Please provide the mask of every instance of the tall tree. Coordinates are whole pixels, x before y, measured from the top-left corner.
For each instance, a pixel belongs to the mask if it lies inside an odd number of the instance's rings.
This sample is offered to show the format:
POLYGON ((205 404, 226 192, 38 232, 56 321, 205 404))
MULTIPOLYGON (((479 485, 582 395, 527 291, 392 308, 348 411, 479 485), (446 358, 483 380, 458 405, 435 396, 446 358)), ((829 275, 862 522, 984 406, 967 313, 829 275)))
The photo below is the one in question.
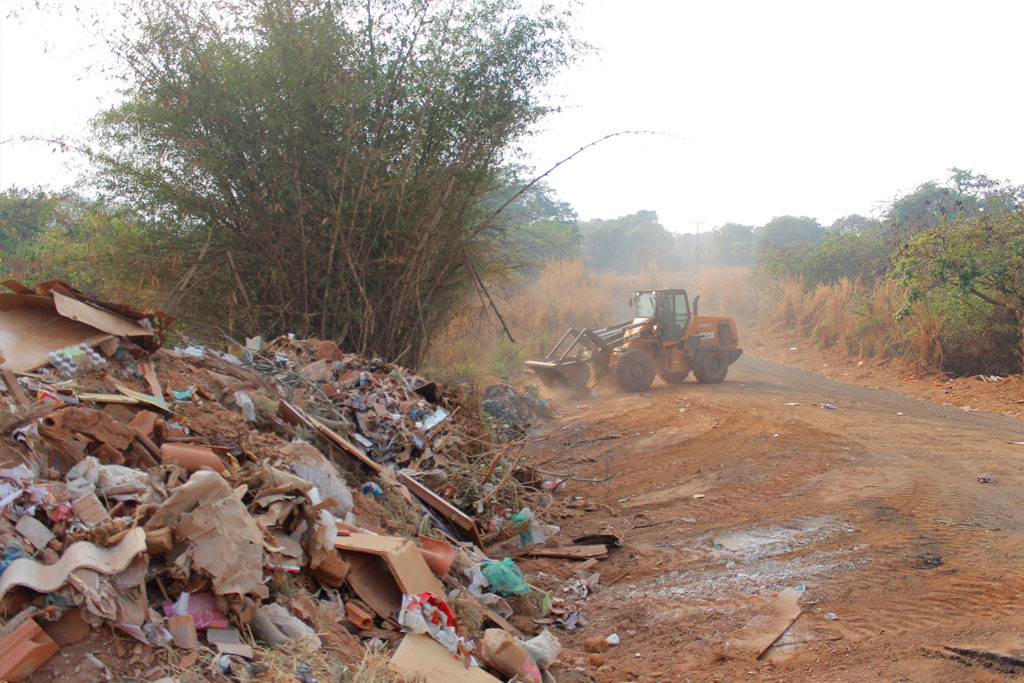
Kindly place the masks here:
POLYGON ((593 270, 613 270, 620 273, 641 272, 654 264, 663 267, 670 267, 675 243, 673 235, 660 223, 656 211, 642 210, 636 213, 614 219, 595 219, 579 224, 579 229, 583 236, 583 254, 586 265, 593 270))
POLYGON ((757 229, 754 236, 754 249, 759 252, 770 247, 784 247, 796 242, 806 242, 812 244, 818 244, 823 240, 824 229, 815 219, 807 217, 789 216, 774 217, 771 221, 757 229))
POLYGON ((97 119, 95 156, 105 191, 149 216, 149 239, 185 257, 183 286, 194 301, 218 300, 230 294, 245 305, 247 315, 232 331, 293 332, 337 339, 346 348, 415 363, 454 301, 499 259, 505 234, 485 199, 499 181, 499 170, 514 144, 550 111, 540 93, 552 76, 579 53, 562 12, 545 5, 526 11, 514 0, 263 0, 231 4, 204 0, 135 0, 125 38, 116 44, 124 70, 126 100, 97 119))
POLYGON ((893 256, 896 274, 907 288, 910 301, 937 296, 954 297, 981 304, 990 310, 991 323, 1002 321, 1013 326, 1019 335, 1024 334, 1024 187, 995 181, 983 175, 955 169, 946 187, 929 184, 930 194, 946 201, 930 203, 927 215, 930 226, 907 233, 893 256))
POLYGON ((728 265, 745 265, 753 262, 753 245, 754 227, 730 222, 714 228, 707 236, 707 262, 728 265))

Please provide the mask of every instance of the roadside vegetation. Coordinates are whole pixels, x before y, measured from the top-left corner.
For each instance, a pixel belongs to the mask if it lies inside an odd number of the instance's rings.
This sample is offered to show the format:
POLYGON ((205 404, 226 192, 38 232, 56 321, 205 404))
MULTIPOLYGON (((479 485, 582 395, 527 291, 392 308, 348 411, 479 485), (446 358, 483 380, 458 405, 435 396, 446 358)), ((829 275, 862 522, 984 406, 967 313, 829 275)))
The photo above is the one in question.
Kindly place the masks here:
POLYGON ((856 358, 901 358, 922 370, 946 372, 957 375, 1018 373, 1022 371, 1024 308, 1024 187, 998 182, 971 172, 954 169, 944 182, 930 182, 895 200, 878 219, 848 217, 813 236, 776 243, 760 250, 751 276, 765 297, 763 313, 777 327, 791 329, 823 348, 838 346, 856 358))

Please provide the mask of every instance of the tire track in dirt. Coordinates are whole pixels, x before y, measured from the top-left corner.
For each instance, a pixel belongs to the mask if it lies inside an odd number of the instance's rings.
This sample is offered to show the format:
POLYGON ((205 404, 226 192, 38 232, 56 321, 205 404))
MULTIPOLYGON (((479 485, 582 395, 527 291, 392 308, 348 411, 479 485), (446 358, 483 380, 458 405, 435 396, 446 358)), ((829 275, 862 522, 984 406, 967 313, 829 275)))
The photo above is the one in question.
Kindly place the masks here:
POLYGON ((956 621, 991 620, 1014 615, 1024 603, 1024 578, 1015 572, 979 573, 991 560, 993 553, 1003 556, 1006 539, 968 521, 957 523, 955 519, 968 519, 967 514, 988 520, 1013 521, 1000 503, 983 498, 963 485, 944 486, 925 473, 921 478, 887 495, 863 500, 859 505, 863 518, 851 517, 853 523, 862 527, 877 526, 874 543, 870 543, 871 568, 843 578, 845 601, 851 612, 837 627, 850 639, 861 640, 882 634, 897 635, 947 626, 956 621))
POLYGON ((565 635, 566 657, 580 663, 580 641, 607 628, 625 631, 624 649, 607 653, 598 680, 707 680, 748 676, 759 664, 716 655, 752 618, 770 612, 774 591, 805 584, 802 614, 768 677, 795 680, 957 680, 965 665, 920 654, 925 647, 1024 630, 1024 448, 1005 445, 1024 438, 1022 421, 929 404, 744 357, 723 385, 653 386, 649 394, 591 400, 589 410, 563 419, 588 433, 622 433, 621 440, 582 446, 565 461, 597 469, 610 449, 623 469, 613 483, 597 486, 575 485, 566 490, 602 504, 565 524, 568 534, 603 529, 622 534, 627 546, 600 568, 603 577, 631 569, 628 577, 593 598, 593 632, 565 635), (989 470, 996 476, 997 484, 979 484, 976 475, 989 470), (644 651, 644 662, 633 660, 632 650, 644 651), (836 404, 838 411, 819 408, 818 403, 836 404))

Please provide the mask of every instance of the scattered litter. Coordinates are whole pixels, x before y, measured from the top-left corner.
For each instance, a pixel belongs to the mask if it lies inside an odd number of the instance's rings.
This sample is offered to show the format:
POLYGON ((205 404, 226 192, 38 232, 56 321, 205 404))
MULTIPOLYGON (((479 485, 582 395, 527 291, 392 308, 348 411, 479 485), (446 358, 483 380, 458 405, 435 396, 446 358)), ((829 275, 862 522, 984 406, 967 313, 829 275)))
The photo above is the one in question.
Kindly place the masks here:
POLYGON ((731 638, 732 645, 737 651, 755 660, 760 659, 782 636, 802 613, 799 603, 801 592, 790 587, 779 593, 773 604, 773 613, 767 621, 761 616, 753 618, 731 638))
POLYGON ((15 682, 25 680, 55 654, 60 650, 58 644, 44 632, 33 619, 28 618, 0 641, 0 680, 15 682))
POLYGON ((541 683, 542 675, 537 664, 531 657, 526 647, 515 639, 512 635, 501 629, 487 629, 479 646, 480 657, 491 667, 505 676, 524 683, 541 683))
POLYGON ((378 497, 383 494, 383 490, 381 486, 375 482, 365 482, 360 489, 361 493, 365 495, 371 495, 374 497, 378 497))
POLYGON ((615 646, 620 643, 620 639, 617 633, 614 633, 606 637, 606 642, 611 646, 615 646))
POLYGON ((700 499, 705 498, 705 494, 703 493, 697 493, 693 494, 693 499, 700 499))
POLYGON ((976 477, 980 483, 995 483, 996 481, 995 477, 989 474, 983 474, 976 477))
POLYGON ((509 433, 510 437, 524 435, 528 427, 552 416, 549 406, 545 400, 517 390, 506 384, 488 386, 483 393, 482 407, 484 412, 498 421, 509 433))
POLYGON ((536 662, 538 666, 544 669, 548 669, 556 662, 561 649, 561 645, 557 638, 546 627, 541 633, 533 638, 526 640, 523 644, 531 658, 536 662))
POLYGON ((525 582, 521 571, 509 556, 500 561, 485 561, 482 566, 482 572, 493 591, 503 595, 516 594, 525 594, 530 592, 530 588, 525 582))
POLYGON ((790 402, 785 404, 787 406, 798 406, 801 404, 797 402, 790 402))
POLYGON ((243 418, 248 422, 255 422, 256 418, 255 406, 251 398, 244 391, 236 391, 234 395, 235 402, 236 404, 242 412, 243 418))
POLYGON ((839 617, 833 612, 826 612, 824 615, 824 619, 831 621, 835 621, 839 619, 839 617))
POLYGON ((819 407, 824 409, 831 410, 838 410, 838 408, 834 405, 830 403, 818 403, 819 407))
MULTIPOLYGON (((126 634, 160 655, 161 664, 191 669, 203 651, 215 652, 208 675, 247 680, 264 674, 269 650, 300 645, 357 664, 369 647, 390 647, 392 666, 430 681, 498 681, 478 663, 504 676, 541 683, 540 668, 555 665, 561 646, 547 628, 532 639, 507 621, 514 611, 500 595, 533 593, 512 557, 483 553, 483 540, 545 542, 561 531, 522 505, 547 510, 552 492, 565 488, 565 479, 540 477, 515 458, 517 445, 504 445, 501 430, 511 433, 551 414, 545 401, 502 385, 485 391, 486 421, 473 408, 476 397, 443 388, 399 366, 342 352, 333 342, 284 336, 216 347, 192 342, 158 352, 171 318, 91 298, 58 280, 30 288, 7 282, 15 294, 0 294, 0 325, 6 335, 0 365, 0 414, 9 415, 0 434, 0 509, 4 544, 0 558, 0 598, 7 598, 0 624, 13 625, 0 640, 0 678, 19 680, 72 640, 29 633, 34 649, 9 650, 11 635, 38 628, 34 616, 41 610, 69 631, 117 630, 117 649, 126 634), (463 609, 490 627, 487 654, 455 631, 463 609), (484 482, 478 463, 494 462, 484 482), (20 673, 22 654, 31 656, 30 668, 20 673), (366 495, 355 498, 346 477, 366 495)), ((558 599, 541 592, 544 626, 575 630, 589 623, 579 604, 599 585, 599 575, 581 573, 558 599)), ((81 657, 109 681, 139 675, 137 651, 108 666, 93 655, 81 657)), ((612 540, 548 548, 582 562, 606 555, 612 540)), ((332 676, 315 658, 290 665, 287 674, 307 683, 332 676)), ((160 679, 155 669, 142 677, 160 679)))
POLYGON ((442 408, 437 408, 434 412, 430 414, 422 420, 415 423, 415 426, 425 432, 429 431, 448 418, 449 412, 442 408))

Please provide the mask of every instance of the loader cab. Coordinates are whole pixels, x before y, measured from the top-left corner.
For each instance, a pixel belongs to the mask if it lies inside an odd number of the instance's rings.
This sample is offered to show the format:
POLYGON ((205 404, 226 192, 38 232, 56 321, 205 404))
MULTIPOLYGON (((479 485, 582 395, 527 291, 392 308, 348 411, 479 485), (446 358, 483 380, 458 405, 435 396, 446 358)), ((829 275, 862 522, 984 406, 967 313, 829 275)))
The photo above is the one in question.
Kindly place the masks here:
POLYGON ((681 339, 689 323, 690 311, 688 299, 686 291, 682 289, 671 289, 636 292, 632 298, 632 302, 635 306, 635 318, 652 318, 658 327, 658 337, 663 340, 681 339))

